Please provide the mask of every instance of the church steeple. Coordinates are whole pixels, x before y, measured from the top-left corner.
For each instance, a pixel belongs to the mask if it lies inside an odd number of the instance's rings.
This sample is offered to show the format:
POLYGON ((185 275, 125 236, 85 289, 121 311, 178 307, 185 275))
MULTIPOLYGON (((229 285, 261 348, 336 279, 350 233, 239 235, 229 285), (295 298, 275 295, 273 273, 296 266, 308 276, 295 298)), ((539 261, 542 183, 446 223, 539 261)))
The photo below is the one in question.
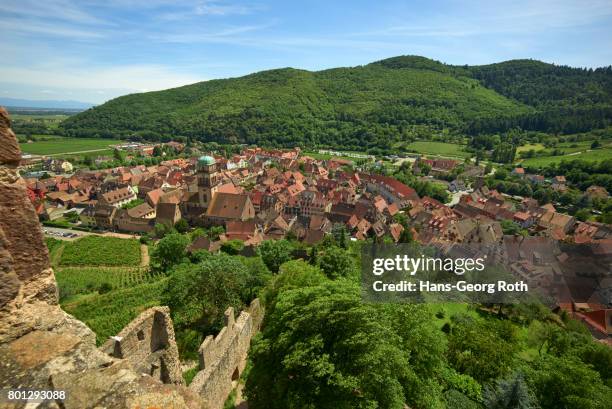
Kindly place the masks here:
POLYGON ((202 156, 198 159, 197 166, 197 179, 199 203, 201 207, 208 208, 214 194, 215 193, 220 182, 220 178, 217 169, 217 165, 215 159, 210 156, 202 156))

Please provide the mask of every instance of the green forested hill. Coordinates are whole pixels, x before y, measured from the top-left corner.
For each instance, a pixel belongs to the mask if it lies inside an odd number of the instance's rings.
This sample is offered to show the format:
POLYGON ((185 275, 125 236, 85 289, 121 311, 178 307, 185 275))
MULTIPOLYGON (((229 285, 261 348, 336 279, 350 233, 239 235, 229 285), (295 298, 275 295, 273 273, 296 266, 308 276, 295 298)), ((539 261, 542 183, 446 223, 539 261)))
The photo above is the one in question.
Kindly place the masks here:
POLYGON ((484 66, 451 66, 421 57, 393 58, 354 68, 340 68, 314 72, 288 68, 261 72, 238 78, 208 81, 168 90, 129 95, 121 97, 67 119, 62 125, 64 133, 71 136, 103 136, 112 137, 137 135, 152 139, 181 136, 226 143, 253 143, 282 146, 319 144, 352 149, 387 148, 397 141, 423 137, 442 130, 458 135, 499 132, 515 127, 558 132, 576 132, 604 126, 612 122, 612 73, 609 68, 592 71, 561 67, 530 60, 520 60, 484 66))

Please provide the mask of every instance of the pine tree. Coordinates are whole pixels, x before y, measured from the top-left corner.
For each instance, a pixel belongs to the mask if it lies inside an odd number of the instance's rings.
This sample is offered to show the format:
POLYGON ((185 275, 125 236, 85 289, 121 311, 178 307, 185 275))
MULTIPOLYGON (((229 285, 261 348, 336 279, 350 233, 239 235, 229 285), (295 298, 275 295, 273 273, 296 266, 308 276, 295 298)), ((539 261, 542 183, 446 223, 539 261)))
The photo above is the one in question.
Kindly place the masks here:
POLYGON ((534 409, 538 407, 536 400, 526 384, 522 373, 516 372, 507 379, 498 381, 495 388, 490 387, 485 390, 484 396, 485 406, 489 409, 534 409))

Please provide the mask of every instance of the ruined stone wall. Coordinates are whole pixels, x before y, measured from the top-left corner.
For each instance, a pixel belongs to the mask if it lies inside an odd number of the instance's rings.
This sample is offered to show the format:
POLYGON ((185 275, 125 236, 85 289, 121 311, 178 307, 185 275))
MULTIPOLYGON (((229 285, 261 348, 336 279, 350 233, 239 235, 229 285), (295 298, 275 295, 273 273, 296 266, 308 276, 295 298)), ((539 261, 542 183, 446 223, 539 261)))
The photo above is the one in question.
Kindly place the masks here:
POLYGON ((263 315, 263 311, 257 298, 251 304, 247 310, 240 313, 239 317, 235 320, 233 308, 229 308, 225 313, 226 326, 222 329, 216 337, 208 336, 199 348, 200 362, 200 369, 190 385, 189 389, 199 394, 209 409, 219 409, 223 407, 224 403, 234 386, 233 381, 237 381, 245 367, 251 339, 259 329, 263 315))
POLYGON ((118 334, 107 341, 101 348, 105 352, 114 357, 129 360, 138 372, 149 375, 165 383, 184 384, 181 372, 178 350, 175 340, 174 330, 168 307, 154 307, 147 310, 129 324, 118 334))

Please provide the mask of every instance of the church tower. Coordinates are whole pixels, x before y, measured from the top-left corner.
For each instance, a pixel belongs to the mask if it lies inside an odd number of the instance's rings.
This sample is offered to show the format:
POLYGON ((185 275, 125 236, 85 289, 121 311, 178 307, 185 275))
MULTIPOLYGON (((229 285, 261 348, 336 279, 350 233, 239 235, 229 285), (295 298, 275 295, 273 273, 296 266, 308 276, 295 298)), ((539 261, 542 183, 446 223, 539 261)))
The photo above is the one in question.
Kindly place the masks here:
POLYGON ((217 171, 217 165, 215 159, 210 156, 202 156, 198 159, 197 166, 197 174, 198 196, 200 207, 206 209, 208 208, 220 182, 220 177, 217 171))

